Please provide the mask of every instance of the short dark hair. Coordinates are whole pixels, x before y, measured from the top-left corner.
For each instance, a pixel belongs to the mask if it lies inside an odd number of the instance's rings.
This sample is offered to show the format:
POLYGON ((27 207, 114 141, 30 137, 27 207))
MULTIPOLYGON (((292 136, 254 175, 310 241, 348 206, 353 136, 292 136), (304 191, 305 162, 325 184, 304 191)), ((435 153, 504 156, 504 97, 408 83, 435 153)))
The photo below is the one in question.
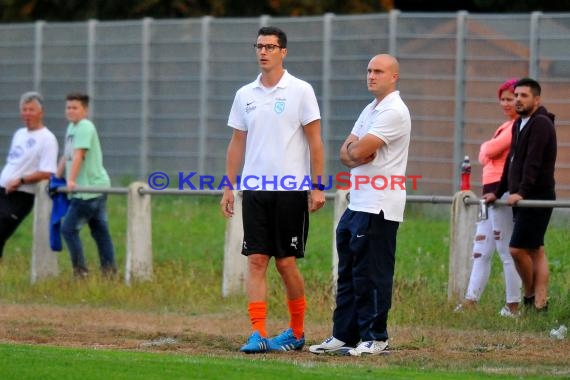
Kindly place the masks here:
POLYGON ((258 34, 258 36, 262 35, 264 36, 273 35, 277 36, 278 40, 279 46, 283 48, 287 48, 287 36, 285 32, 279 28, 277 27, 270 26, 266 26, 259 29, 258 34))
POLYGON ((68 101, 79 101, 82 105, 83 107, 87 108, 89 105, 89 96, 86 94, 78 92, 72 92, 74 93, 69 93, 66 97, 67 102, 68 101))
POLYGON ((541 87, 539 83, 535 80, 531 78, 522 78, 515 84, 514 88, 524 86, 528 87, 531 89, 531 93, 535 96, 540 96, 541 94, 541 87))

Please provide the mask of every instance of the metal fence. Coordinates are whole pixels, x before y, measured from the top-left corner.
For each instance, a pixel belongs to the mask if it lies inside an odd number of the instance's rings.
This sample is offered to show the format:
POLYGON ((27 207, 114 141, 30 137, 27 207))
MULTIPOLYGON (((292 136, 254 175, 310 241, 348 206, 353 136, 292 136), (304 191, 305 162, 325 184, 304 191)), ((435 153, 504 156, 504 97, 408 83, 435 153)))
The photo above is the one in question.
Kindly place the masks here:
POLYGON ((6 155, 12 133, 20 124, 18 109, 19 94, 32 89, 41 91, 46 99, 46 123, 62 142, 66 124, 64 116, 65 94, 71 91, 86 91, 92 96, 91 115, 101 135, 106 165, 114 179, 145 179, 150 172, 161 171, 171 174, 195 172, 216 176, 224 174, 225 151, 231 132, 226 123, 234 93, 242 85, 254 79, 258 71, 252 44, 259 26, 274 25, 284 28, 289 38, 287 69, 313 85, 320 103, 327 160, 327 173, 334 174, 344 169, 338 160, 338 150, 360 111, 371 99, 365 84, 366 65, 371 56, 380 52, 390 52, 401 62, 400 90, 412 113, 412 137, 408 173, 421 176, 417 192, 427 194, 453 194, 458 187, 458 169, 464 153, 472 156, 474 185, 479 184, 480 168, 475 161, 480 143, 489 138, 503 119, 496 97, 496 87, 509 77, 532 76, 543 85, 543 102, 557 117, 559 150, 556 173, 558 194, 563 198, 570 196, 570 147, 568 141, 570 118, 570 14, 527 14, 407 13, 393 12, 354 16, 325 15, 317 17, 220 19, 209 17, 190 19, 105 22, 4 24, 0 26, 0 155, 6 155))

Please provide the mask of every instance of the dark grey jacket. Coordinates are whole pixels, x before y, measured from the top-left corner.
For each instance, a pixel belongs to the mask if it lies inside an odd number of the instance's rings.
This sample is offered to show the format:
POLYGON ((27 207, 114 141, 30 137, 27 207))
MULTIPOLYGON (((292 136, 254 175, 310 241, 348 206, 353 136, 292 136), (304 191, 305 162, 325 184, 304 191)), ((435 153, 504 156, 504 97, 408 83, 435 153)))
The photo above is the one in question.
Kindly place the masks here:
POLYGON ((545 107, 541 106, 532 115, 521 132, 519 130, 521 118, 517 119, 513 125, 512 132, 512 139, 510 151, 504 167, 500 183, 496 195, 498 199, 507 191, 511 194, 517 193, 525 199, 554 199, 555 180, 554 173, 557 150, 557 143, 554 122, 555 115, 547 111, 545 107))

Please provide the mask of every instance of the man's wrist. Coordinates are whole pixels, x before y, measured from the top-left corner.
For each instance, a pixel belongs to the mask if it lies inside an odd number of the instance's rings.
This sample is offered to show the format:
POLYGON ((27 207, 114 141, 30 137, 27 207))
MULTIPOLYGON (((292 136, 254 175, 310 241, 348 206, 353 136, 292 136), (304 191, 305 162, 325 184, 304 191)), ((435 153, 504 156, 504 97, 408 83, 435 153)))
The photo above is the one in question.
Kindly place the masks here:
POLYGON ((20 179, 20 185, 24 185, 25 184, 25 180, 24 176, 21 176, 20 179))
POLYGON ((315 190, 324 191, 325 189, 325 188, 324 184, 318 183, 312 183, 312 189, 315 190))

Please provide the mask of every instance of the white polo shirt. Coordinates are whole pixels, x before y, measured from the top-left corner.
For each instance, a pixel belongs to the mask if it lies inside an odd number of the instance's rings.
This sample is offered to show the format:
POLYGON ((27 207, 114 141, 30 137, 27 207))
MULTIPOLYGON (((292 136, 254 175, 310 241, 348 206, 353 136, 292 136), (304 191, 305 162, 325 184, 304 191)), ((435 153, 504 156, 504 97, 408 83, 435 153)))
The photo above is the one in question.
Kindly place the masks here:
POLYGON ((308 189, 310 185, 310 159, 308 143, 302 127, 320 118, 320 112, 314 90, 310 84, 293 76, 286 71, 276 86, 270 89, 263 87, 260 81, 261 73, 255 81, 240 88, 236 93, 229 117, 228 126, 247 132, 245 160, 241 180, 243 190, 292 190, 291 184, 295 181, 297 185, 294 189, 298 190, 300 184, 309 177, 308 189), (270 183, 275 179, 275 183, 270 183))
MULTIPOLYGON (((24 127, 17 130, 13 137, 6 163, 0 175, 0 186, 6 187, 9 181, 20 178, 38 171, 56 173, 57 163, 58 145, 57 140, 53 134, 48 128, 44 127, 40 129, 31 131, 24 127)), ((26 184, 20 186, 17 190, 33 194, 35 191, 35 184, 26 184)))
POLYGON ((365 107, 356 122, 351 133, 361 138, 366 134, 371 134, 381 139, 385 144, 378 150, 374 160, 366 164, 351 169, 351 185, 349 209, 359 211, 377 214, 382 210, 386 220, 402 222, 406 199, 406 190, 393 181, 401 181, 406 174, 406 170, 411 129, 411 120, 409 110, 402 100, 397 90, 384 97, 381 102, 376 105, 376 100, 365 107), (355 189, 355 179, 356 175, 365 176, 375 183, 376 189, 371 183, 359 185, 359 189, 355 189))

